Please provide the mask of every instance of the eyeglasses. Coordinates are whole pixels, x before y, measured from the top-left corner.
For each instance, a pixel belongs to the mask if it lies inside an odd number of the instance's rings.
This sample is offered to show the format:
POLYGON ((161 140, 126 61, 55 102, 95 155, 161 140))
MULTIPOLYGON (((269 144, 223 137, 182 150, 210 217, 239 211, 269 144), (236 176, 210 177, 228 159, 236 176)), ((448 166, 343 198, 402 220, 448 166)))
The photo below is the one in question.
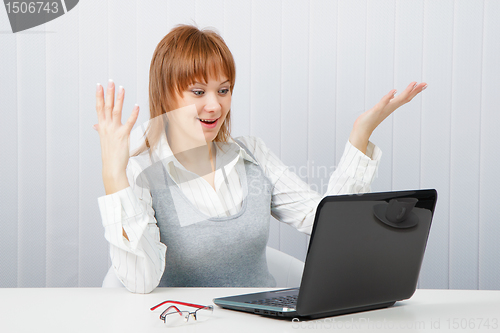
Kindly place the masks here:
POLYGON ((178 326, 187 323, 191 315, 195 321, 204 321, 211 317, 213 312, 213 306, 206 306, 182 302, 170 300, 167 300, 155 306, 150 309, 152 311, 165 304, 170 303, 197 308, 194 312, 186 311, 182 311, 178 309, 174 304, 170 306, 160 314, 160 319, 163 320, 166 326, 178 326))

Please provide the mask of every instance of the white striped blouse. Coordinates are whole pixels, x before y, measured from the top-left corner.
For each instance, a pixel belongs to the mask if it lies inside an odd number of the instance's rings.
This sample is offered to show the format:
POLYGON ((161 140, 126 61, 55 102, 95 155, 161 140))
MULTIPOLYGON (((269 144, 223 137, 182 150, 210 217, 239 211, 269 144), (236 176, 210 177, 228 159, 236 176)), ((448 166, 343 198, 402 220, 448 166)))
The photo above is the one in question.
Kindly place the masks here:
MULTIPOLYGON (((282 222, 292 225, 298 230, 307 234, 311 233, 317 206, 324 196, 354 193, 369 192, 371 184, 376 174, 382 153, 378 147, 369 142, 366 155, 347 142, 343 155, 337 167, 330 177, 326 193, 322 195, 315 191, 296 174, 283 164, 280 160, 264 143, 260 138, 248 136, 237 137, 253 154, 254 159, 230 139, 237 151, 227 152, 216 149, 216 164, 225 166, 216 170, 214 177, 215 190, 206 180, 190 172, 179 163, 173 154, 164 135, 155 152, 162 161, 171 177, 189 200, 204 214, 213 217, 220 217, 236 214, 241 207, 243 199, 242 187, 235 166, 245 160, 260 165, 273 186, 272 191, 271 213, 273 217, 282 222)), ((118 192, 97 198, 105 231, 105 237, 110 244, 110 253, 113 266, 117 276, 129 291, 139 293, 147 293, 152 291, 159 283, 165 269, 165 260, 166 246, 160 242, 159 230, 155 220, 150 190, 136 185, 137 178, 145 168, 145 161, 150 155, 146 152, 138 156, 130 158, 127 168, 127 175, 130 186, 118 192), (123 237, 122 227, 129 239, 123 237)))

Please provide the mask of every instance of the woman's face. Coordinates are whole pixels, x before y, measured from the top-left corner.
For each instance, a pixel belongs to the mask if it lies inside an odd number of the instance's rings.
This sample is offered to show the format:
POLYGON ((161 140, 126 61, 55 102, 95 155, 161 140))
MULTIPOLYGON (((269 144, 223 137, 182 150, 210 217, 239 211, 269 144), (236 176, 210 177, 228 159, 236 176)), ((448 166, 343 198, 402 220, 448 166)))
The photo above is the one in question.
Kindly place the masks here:
POLYGON ((177 99, 176 104, 178 109, 168 112, 169 122, 169 128, 173 121, 175 127, 175 131, 184 137, 187 136, 199 140, 203 137, 206 142, 212 142, 217 135, 231 107, 231 99, 230 84, 229 80, 225 77, 214 78, 210 77, 207 82, 196 82, 188 87, 177 99))

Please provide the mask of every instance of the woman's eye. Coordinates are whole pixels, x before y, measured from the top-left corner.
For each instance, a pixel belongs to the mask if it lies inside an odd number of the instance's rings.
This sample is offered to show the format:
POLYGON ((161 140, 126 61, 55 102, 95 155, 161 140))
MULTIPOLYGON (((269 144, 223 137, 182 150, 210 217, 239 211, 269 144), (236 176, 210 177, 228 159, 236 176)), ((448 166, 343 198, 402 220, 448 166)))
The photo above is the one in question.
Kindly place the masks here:
POLYGON ((200 96, 204 94, 204 91, 200 90, 192 90, 192 91, 196 96, 200 96))
POLYGON ((229 89, 225 88, 222 89, 221 90, 220 88, 219 93, 224 95, 228 93, 229 91, 229 89))

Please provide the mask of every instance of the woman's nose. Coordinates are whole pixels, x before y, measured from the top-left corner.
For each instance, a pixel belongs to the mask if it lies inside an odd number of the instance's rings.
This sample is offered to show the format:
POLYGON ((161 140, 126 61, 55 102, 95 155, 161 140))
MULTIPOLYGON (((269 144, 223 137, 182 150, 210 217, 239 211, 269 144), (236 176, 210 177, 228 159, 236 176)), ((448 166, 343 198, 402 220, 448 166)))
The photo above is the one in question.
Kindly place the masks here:
POLYGON ((219 111, 221 108, 218 98, 215 94, 207 94, 206 104, 205 105, 204 109, 207 111, 219 111))

